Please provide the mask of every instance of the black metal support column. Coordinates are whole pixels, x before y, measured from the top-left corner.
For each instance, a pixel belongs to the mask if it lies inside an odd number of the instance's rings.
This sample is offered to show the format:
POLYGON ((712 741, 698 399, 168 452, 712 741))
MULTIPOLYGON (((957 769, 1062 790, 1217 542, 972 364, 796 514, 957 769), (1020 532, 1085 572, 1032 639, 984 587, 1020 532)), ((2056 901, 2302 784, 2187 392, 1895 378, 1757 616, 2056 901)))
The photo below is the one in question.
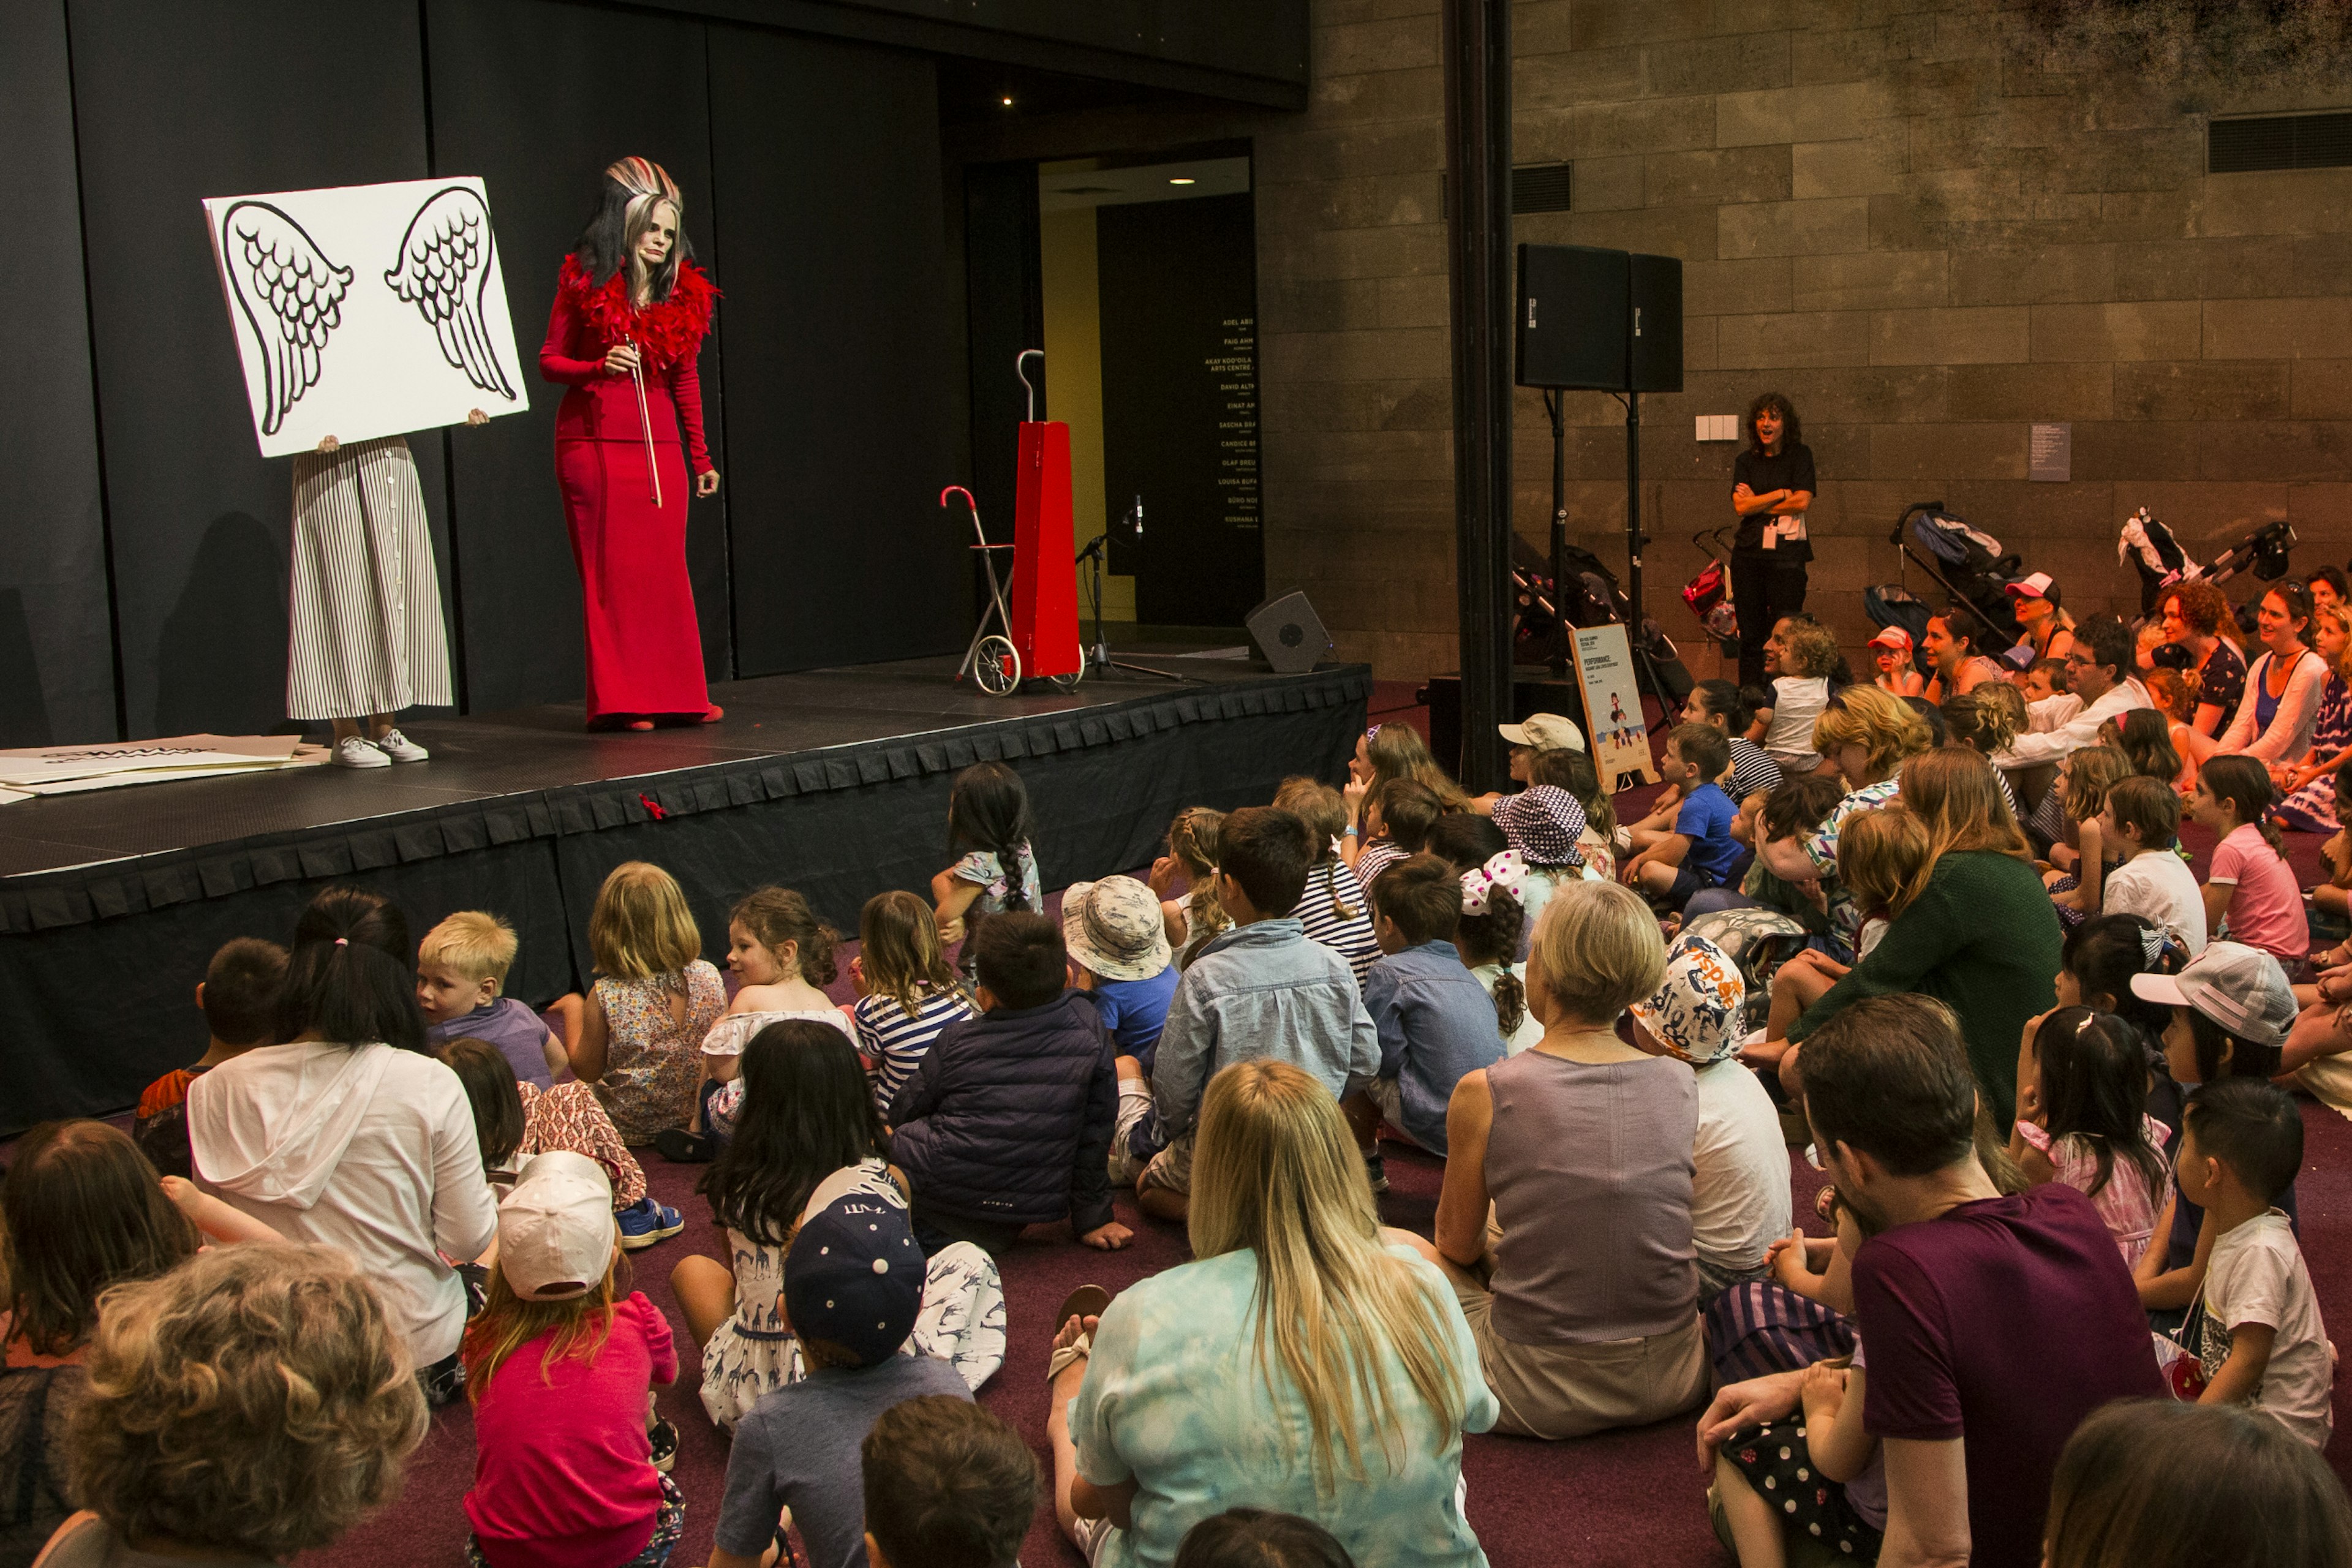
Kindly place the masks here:
POLYGON ((1444 17, 1448 237, 1452 310, 1459 608, 1464 747, 1459 763, 1463 782, 1475 791, 1500 787, 1507 775, 1507 753, 1496 726, 1511 719, 1511 0, 1445 0, 1444 17))

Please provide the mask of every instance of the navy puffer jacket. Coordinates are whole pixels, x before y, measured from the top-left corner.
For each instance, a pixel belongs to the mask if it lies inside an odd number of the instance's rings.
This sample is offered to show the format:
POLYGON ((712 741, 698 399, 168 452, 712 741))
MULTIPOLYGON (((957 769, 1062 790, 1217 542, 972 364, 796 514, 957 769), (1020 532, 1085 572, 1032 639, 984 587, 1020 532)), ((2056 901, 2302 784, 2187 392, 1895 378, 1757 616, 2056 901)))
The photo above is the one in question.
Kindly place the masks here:
POLYGON ((893 1161, 908 1174, 917 1208, 1012 1226, 1068 1219, 1081 1235, 1113 1220, 1107 1162, 1118 1102, 1114 1052, 1091 996, 1070 989, 1045 1006, 991 1011, 948 1026, 889 1108, 893 1161))

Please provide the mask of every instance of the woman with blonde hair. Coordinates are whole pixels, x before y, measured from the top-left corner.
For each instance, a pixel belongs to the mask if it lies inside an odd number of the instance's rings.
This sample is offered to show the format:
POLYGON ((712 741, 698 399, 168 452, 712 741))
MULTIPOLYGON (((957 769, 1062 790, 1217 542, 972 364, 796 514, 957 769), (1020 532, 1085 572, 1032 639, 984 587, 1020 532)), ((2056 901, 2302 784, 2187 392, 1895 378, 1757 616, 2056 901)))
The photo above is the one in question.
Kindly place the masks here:
POLYGON ((1902 768, 1900 800, 1927 826, 1931 862, 1927 885, 1893 921, 1877 945, 1790 1028, 1790 1039, 1800 1042, 1850 1003, 1869 996, 1916 991, 1943 1002, 1958 1016, 1986 1106, 1996 1127, 2012 1121, 2018 1044, 2025 1021, 2056 1005, 2053 980, 2061 966, 2062 930, 2051 901, 2035 871, 2027 843, 1985 759, 1962 749, 1946 748, 1911 758, 1902 768))
POLYGON ((205 1252, 164 1276, 108 1289, 88 1361, 90 1394, 71 1418, 68 1436, 75 1489, 86 1510, 65 1521, 37 1561, 42 1568, 80 1568, 189 1560, 255 1568, 328 1545, 398 1493, 407 1458, 427 1432, 426 1408, 406 1350, 377 1292, 345 1251, 332 1246, 262 1242, 205 1252))
POLYGON ((598 977, 587 999, 580 1041, 572 1053, 574 1074, 593 1086, 627 1145, 651 1143, 662 1131, 686 1128, 694 1111, 703 1041, 728 1007, 724 984, 715 967, 702 958, 698 928, 677 883, 665 869, 646 862, 631 860, 614 868, 603 883, 590 919, 589 940, 598 977))
POLYGON ((1823 892, 1831 938, 1842 955, 1854 952, 1864 912, 1846 890, 1838 874, 1838 838, 1843 822, 1856 813, 1883 805, 1897 797, 1901 770, 1934 748, 1934 734, 1925 718, 1905 700, 1874 686, 1852 686, 1833 695, 1812 729, 1812 748, 1830 762, 1848 790, 1813 832, 1793 841, 1794 847, 1769 843, 1759 857, 1771 873, 1792 884, 1817 879, 1823 892))
POLYGON ((1205 1090, 1194 1149, 1188 1224, 1195 1260, 1130 1286, 1114 1301, 1088 1287, 1066 1302, 1050 1370, 1056 1518, 1097 1568, 1171 1562, 1192 1525, 1242 1501, 1309 1518, 1332 1531, 1360 1568, 1486 1563, 1460 1505, 1461 1434, 1488 1430, 1496 1418, 1462 1312, 1439 1271, 1418 1258, 1405 1233, 1381 1229, 1354 1141, 1330 1092, 1298 1067, 1263 1058, 1224 1068, 1205 1090))
POLYGON ((1435 1218, 1435 1245, 1422 1249, 1452 1278, 1478 1350, 1481 1371, 1500 1406, 1497 1431, 1557 1440, 1659 1420, 1703 1403, 1708 1389, 1692 1209, 1699 1106, 1696 1080, 1685 1064, 1622 1043, 1614 1032, 1620 1016, 1658 989, 1667 960, 1656 920, 1640 896, 1616 884, 1579 882, 1561 887, 1542 909, 1528 962, 1527 999, 1545 1033, 1530 1048, 1459 1079, 1448 1107, 1448 1160, 1435 1218))

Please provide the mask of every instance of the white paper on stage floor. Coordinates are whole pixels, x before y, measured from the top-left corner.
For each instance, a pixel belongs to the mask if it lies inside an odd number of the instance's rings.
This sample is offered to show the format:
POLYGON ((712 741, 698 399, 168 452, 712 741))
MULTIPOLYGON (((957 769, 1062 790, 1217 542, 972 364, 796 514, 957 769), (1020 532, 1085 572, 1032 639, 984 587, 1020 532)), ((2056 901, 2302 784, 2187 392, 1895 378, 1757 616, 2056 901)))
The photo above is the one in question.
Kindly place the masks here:
POLYGON ((327 754, 295 736, 224 736, 200 734, 134 742, 112 742, 0 751, 0 786, 14 794, 60 794, 170 780, 314 765, 327 754))
POLYGON ((478 177, 450 178, 205 199, 203 205, 263 456, 309 452, 330 434, 344 443, 463 422, 475 407, 492 416, 526 410, 528 400, 483 182, 478 177))
POLYGON ((1588 719, 1589 739, 1598 777, 1612 790, 1656 782, 1629 642, 1622 625, 1610 624, 1574 630, 1575 660, 1588 719))

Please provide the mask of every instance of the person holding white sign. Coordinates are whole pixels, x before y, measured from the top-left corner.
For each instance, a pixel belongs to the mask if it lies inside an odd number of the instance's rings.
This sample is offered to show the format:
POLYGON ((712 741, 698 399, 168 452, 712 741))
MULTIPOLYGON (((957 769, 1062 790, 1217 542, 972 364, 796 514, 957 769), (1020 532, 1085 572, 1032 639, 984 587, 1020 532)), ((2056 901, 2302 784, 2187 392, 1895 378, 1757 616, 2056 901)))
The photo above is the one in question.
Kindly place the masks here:
POLYGON ((697 361, 719 292, 692 261, 681 227, 683 199, 667 172, 646 159, 629 156, 605 169, 601 207, 563 262, 540 368, 546 380, 569 385, 557 415, 556 468, 583 592, 588 727, 649 730, 657 722, 715 722, 723 711, 709 700, 697 615, 685 555, 690 458, 696 497, 715 496, 720 479, 706 450, 697 361))

